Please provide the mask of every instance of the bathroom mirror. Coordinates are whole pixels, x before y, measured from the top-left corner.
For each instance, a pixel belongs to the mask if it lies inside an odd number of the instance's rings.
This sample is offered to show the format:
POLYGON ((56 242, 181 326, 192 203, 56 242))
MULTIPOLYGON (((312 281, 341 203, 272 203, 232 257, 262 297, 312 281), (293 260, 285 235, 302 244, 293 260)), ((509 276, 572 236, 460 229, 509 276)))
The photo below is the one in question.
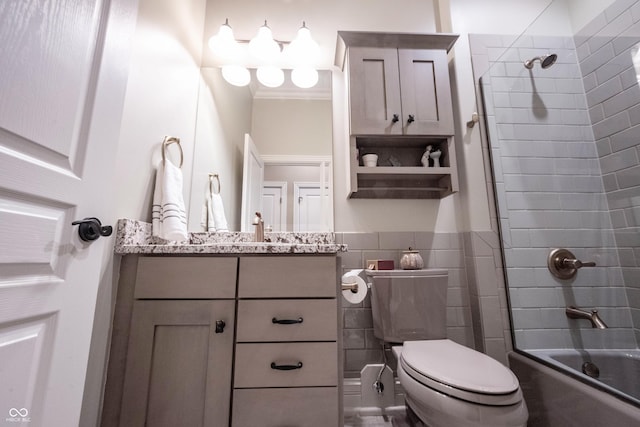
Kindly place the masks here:
POLYGON ((189 207, 189 231, 204 231, 204 207, 210 174, 217 175, 220 182, 219 189, 230 231, 252 231, 251 220, 256 212, 246 206, 260 206, 267 228, 276 231, 333 231, 333 220, 331 171, 332 153, 332 123, 331 70, 320 71, 319 83, 311 89, 296 89, 288 75, 280 88, 268 88, 257 83, 254 70, 251 85, 238 88, 226 82, 218 67, 202 67, 189 207), (246 135, 250 135, 255 149, 264 165, 262 200, 249 203, 249 194, 243 194, 243 188, 255 188, 255 183, 242 182, 245 159, 244 151, 246 135), (245 204, 245 215, 252 218, 242 218, 243 199, 245 204))

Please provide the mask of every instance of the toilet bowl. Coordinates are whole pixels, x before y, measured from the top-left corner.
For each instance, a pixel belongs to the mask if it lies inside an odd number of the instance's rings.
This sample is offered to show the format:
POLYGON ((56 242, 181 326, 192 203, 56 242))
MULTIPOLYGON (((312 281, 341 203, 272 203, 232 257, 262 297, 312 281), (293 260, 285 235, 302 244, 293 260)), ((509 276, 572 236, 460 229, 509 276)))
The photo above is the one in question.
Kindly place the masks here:
POLYGON ((392 347, 397 360, 397 375, 404 390, 407 406, 427 427, 523 427, 527 425, 528 413, 517 378, 509 369, 489 356, 454 342, 446 338, 446 296, 448 273, 445 269, 365 271, 371 282, 372 294, 372 310, 376 337, 388 343, 403 344, 392 347))
POLYGON ((398 361, 397 374, 404 389, 407 403, 416 415, 430 427, 471 427, 526 426, 528 414, 517 379, 511 371, 490 357, 446 339, 434 340, 405 342, 402 346, 394 346, 393 351, 398 361))

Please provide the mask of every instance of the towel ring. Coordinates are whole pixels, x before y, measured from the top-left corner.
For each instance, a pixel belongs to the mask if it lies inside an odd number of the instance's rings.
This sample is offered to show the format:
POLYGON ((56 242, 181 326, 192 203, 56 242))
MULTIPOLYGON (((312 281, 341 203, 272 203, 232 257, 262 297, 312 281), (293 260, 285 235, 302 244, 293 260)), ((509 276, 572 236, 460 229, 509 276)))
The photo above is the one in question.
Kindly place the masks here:
POLYGON ((219 194, 221 190, 221 186, 219 176, 218 174, 209 173, 208 175, 209 181, 209 192, 212 194, 219 194), (217 181, 218 191, 214 193, 214 185, 213 187, 214 178, 217 181))
POLYGON ((170 144, 175 143, 176 143, 179 149, 180 157, 180 163, 179 168, 181 168, 183 164, 183 151, 181 146, 180 139, 176 137, 166 136, 165 137, 162 144, 162 162, 164 166, 166 163, 166 159, 167 155, 166 154, 167 148, 170 144))

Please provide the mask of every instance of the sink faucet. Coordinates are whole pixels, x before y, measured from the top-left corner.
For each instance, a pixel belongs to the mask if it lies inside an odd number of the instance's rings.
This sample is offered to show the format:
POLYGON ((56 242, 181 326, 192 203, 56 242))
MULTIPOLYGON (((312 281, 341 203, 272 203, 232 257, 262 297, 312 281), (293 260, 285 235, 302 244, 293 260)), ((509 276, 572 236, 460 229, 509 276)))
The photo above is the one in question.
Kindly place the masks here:
POLYGON ((593 328, 604 329, 608 328, 606 324, 599 318, 598 311, 594 309, 590 312, 573 306, 568 306, 565 311, 567 317, 574 319, 586 319, 590 321, 593 328))
POLYGON ((264 242, 264 221, 260 212, 256 212, 255 215, 256 215, 253 220, 253 224, 256 228, 255 229, 255 236, 254 240, 257 242, 264 242))

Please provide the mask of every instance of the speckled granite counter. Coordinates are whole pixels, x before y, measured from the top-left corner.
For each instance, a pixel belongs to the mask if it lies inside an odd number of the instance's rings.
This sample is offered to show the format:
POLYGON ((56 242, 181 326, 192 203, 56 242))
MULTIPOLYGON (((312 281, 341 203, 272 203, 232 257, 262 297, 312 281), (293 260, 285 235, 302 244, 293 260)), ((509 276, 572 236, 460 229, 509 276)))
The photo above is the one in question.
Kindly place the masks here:
POLYGON ((291 232, 265 233, 265 242, 253 242, 253 233, 243 232, 231 232, 211 233, 203 232, 189 233, 189 241, 183 242, 169 242, 152 236, 151 224, 140 221, 128 219, 120 219, 117 224, 116 231, 115 253, 120 254, 258 254, 266 253, 301 254, 329 254, 347 251, 346 245, 336 243, 334 233, 327 232, 311 233, 295 233, 291 232))

